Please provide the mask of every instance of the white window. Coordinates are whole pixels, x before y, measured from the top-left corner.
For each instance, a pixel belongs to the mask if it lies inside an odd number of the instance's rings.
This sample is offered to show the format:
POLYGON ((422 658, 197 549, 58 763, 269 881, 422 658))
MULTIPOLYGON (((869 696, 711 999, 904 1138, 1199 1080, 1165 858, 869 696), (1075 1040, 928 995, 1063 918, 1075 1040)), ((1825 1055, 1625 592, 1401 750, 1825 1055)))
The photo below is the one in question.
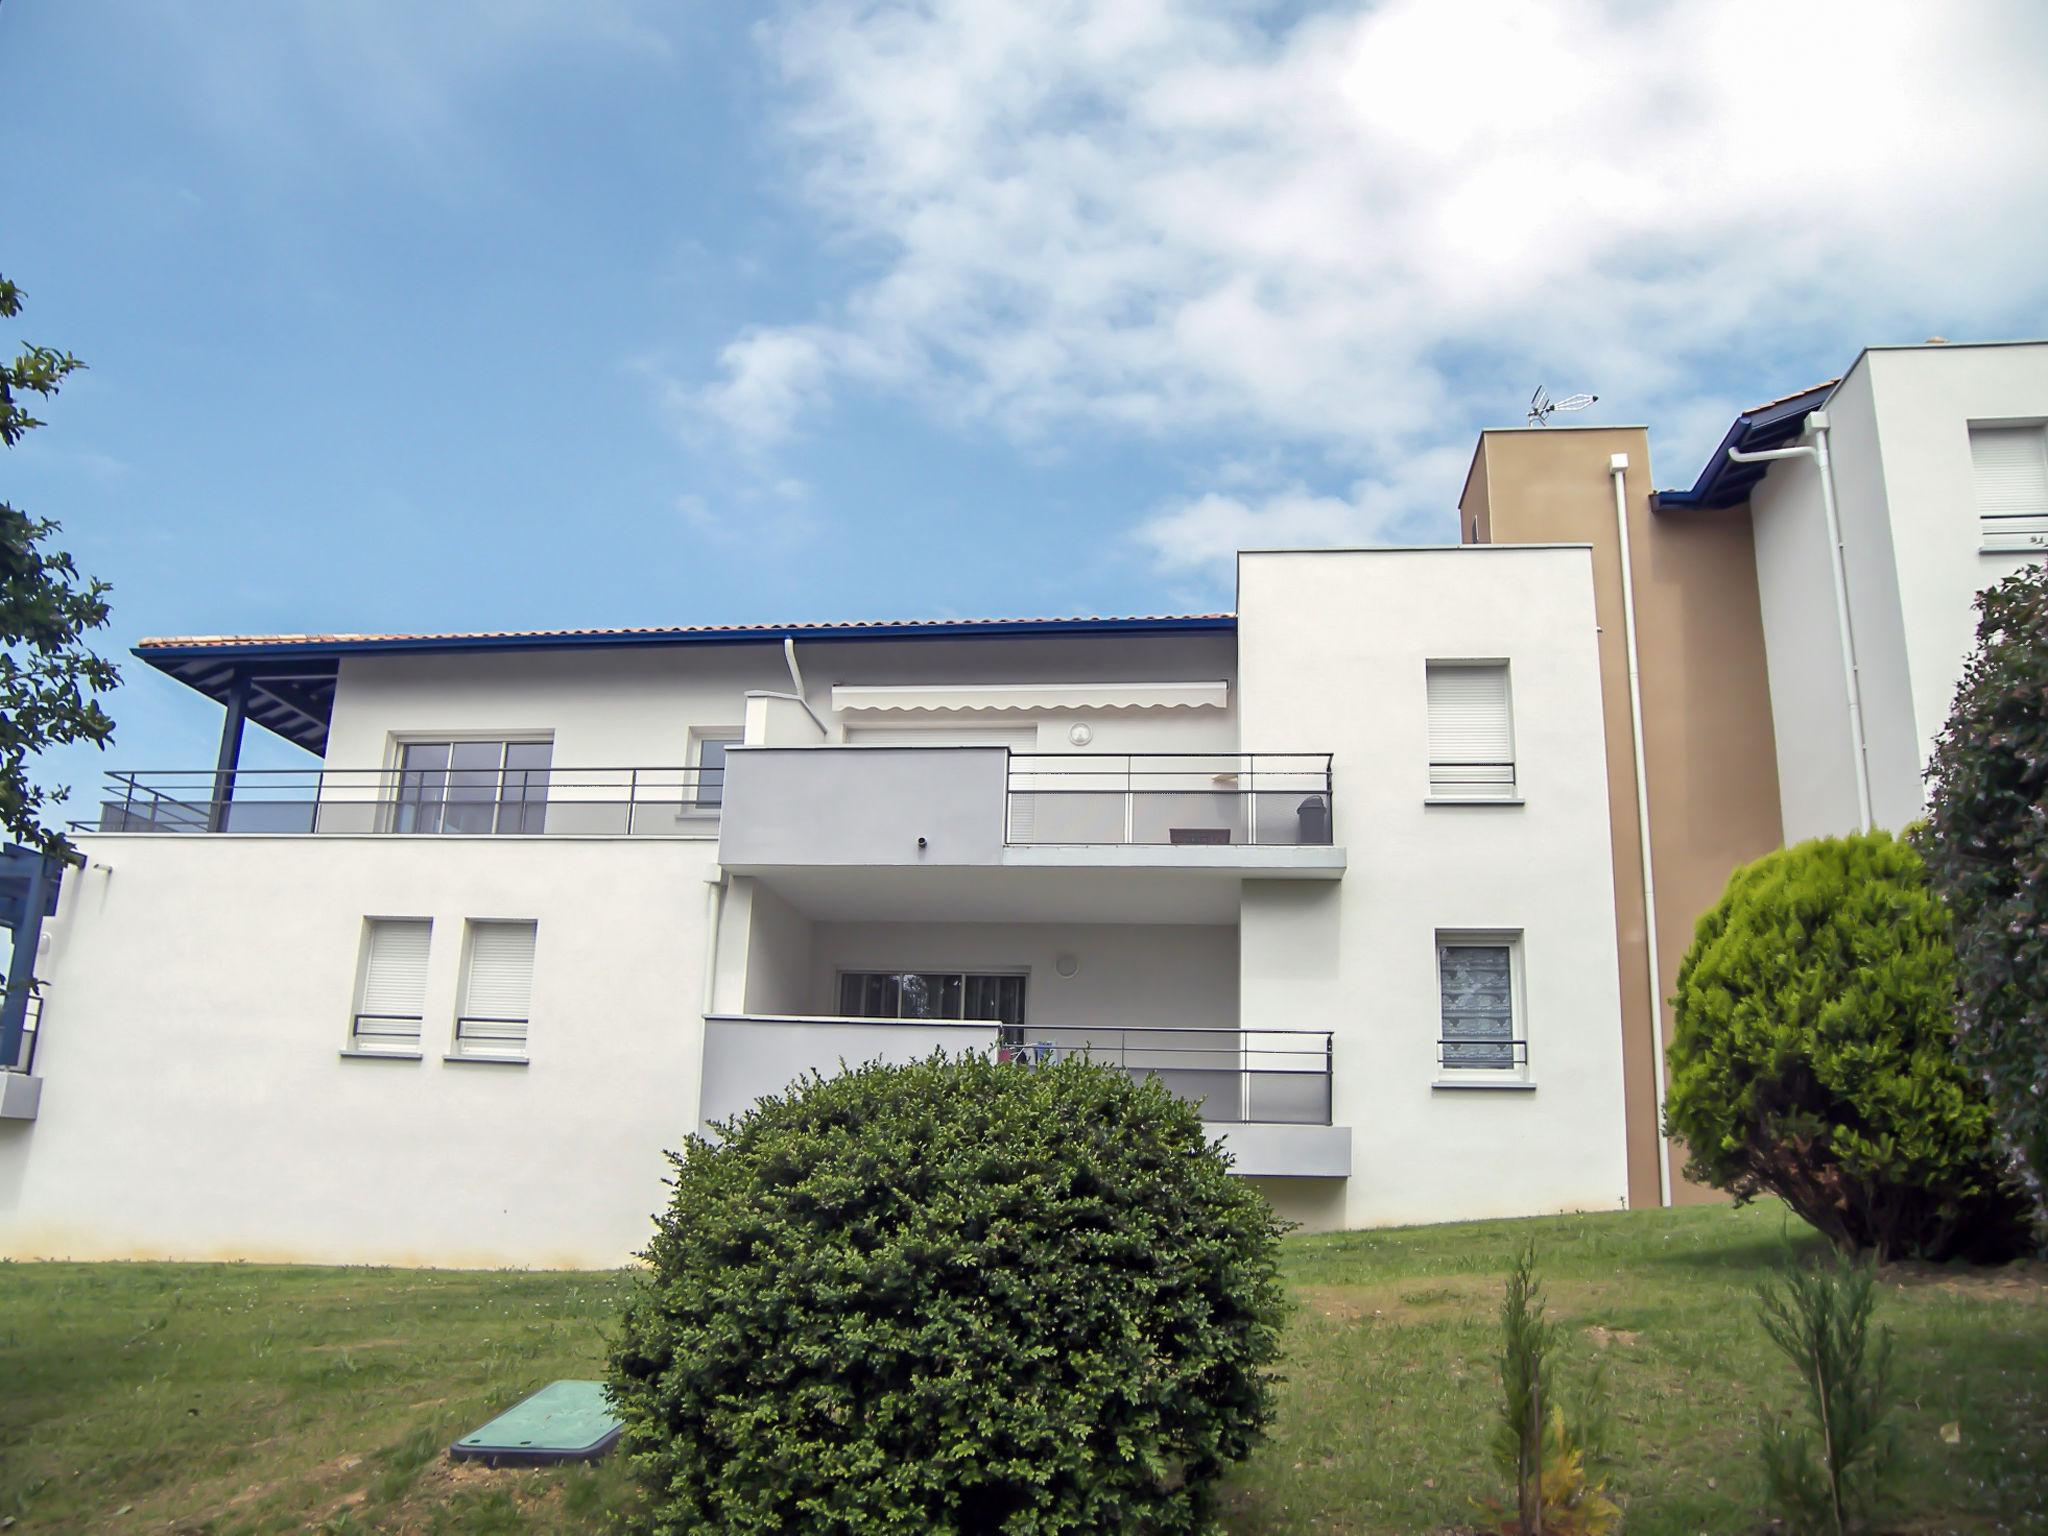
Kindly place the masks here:
POLYGON ((1521 998, 1520 943, 1517 934, 1439 934, 1437 940, 1440 998, 1438 1065, 1445 1076, 1473 1072, 1518 1073, 1526 1070, 1528 1057, 1521 998))
POLYGON ((2028 551, 2048 547, 2048 426, 2037 423, 1973 425, 1969 430, 1976 503, 1980 521, 1981 547, 1986 551, 2028 551))
POLYGON ((471 920, 469 925, 462 1003, 456 1025, 456 1055, 521 1060, 526 1056, 537 923, 533 921, 471 920))
POLYGON ((1000 1032, 1004 1044, 1021 1043, 1026 979, 1023 973, 981 973, 869 971, 840 973, 840 1013, 842 1017, 911 1020, 952 1020, 997 1022, 1007 1027, 1000 1032))
POLYGON ((704 728, 692 730, 690 737, 689 762, 683 801, 684 810, 716 815, 722 807, 728 746, 743 741, 743 732, 736 728, 704 728))
POLYGON ((1431 661, 1427 666, 1431 798, 1514 799, 1517 790, 1511 724, 1508 666, 1505 662, 1431 661))
POLYGON ((431 925, 428 919, 400 918, 371 918, 366 920, 350 1040, 352 1050, 411 1055, 420 1049, 431 925))
POLYGON ((429 834, 537 834, 545 831, 552 749, 551 739, 407 741, 400 746, 395 802, 392 808, 394 832, 429 834))

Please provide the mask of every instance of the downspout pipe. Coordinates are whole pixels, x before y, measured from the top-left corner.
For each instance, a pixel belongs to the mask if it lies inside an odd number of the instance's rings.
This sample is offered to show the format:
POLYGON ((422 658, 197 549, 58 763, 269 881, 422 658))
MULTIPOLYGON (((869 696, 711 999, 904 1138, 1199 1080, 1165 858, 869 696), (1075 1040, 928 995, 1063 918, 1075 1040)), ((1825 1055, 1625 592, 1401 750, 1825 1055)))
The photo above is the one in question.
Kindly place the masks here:
POLYGON ((749 696, 775 699, 799 703, 823 735, 830 737, 831 730, 806 698, 803 680, 797 663, 793 638, 785 636, 783 642, 785 661, 792 680, 792 691, 787 693, 770 690, 752 690, 749 696))
POLYGON ((1625 644, 1645 929, 1647 986, 1654 1070, 1654 1098, 1657 1127, 1659 1201, 1663 1208, 1672 1205, 1669 1138, 1666 1129, 1666 1075, 1663 1039, 1657 916, 1642 712, 1640 676, 1630 543, 1624 477, 1630 461, 1624 452, 1610 456, 1609 470, 1613 488, 1620 562, 1625 644))
POLYGON ((1873 828, 1872 796, 1867 743, 1860 688, 1860 672, 1848 595, 1845 552, 1829 448, 1829 421, 1825 410, 1817 410, 1807 415, 1805 425, 1814 441, 1786 448, 1746 452, 1730 447, 1727 457, 1736 464, 1812 458, 1819 474, 1827 536, 1831 547, 1831 571, 1854 760, 1860 831, 1867 833, 1873 828))

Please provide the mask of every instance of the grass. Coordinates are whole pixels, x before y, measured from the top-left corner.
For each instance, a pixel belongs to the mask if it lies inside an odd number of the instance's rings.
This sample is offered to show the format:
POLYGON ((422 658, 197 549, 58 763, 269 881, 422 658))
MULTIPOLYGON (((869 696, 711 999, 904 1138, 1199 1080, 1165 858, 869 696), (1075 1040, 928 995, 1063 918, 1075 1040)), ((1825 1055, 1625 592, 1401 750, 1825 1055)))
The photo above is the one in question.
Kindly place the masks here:
MULTIPOLYGON (((614 1526, 633 1498, 619 1467, 492 1472, 449 1465, 445 1444, 550 1379, 598 1375, 622 1276, 143 1264, 0 1266, 0 1517, 21 1532, 595 1532, 614 1526)), ((1226 1525, 1235 1536, 1432 1531, 1473 1519, 1472 1499, 1501 1492, 1484 1450, 1494 1403, 1494 1315, 1505 1257, 1534 1234, 1552 1315, 1566 1325, 1568 1376, 1602 1363, 1614 1420, 1614 1451, 1601 1470, 1627 1504, 1630 1533, 1744 1532, 1760 1527, 1755 1416, 1794 1405, 1797 1385, 1755 1325, 1751 1288, 1782 1251, 1783 1214, 1713 1208, 1290 1238, 1285 1263, 1297 1297, 1280 1418, 1270 1444, 1232 1480, 1226 1525)), ((1898 1333, 1903 1438, 1902 1529, 2018 1532, 2048 1528, 2048 1275, 2039 1266, 1984 1273, 1902 1267, 1886 1273, 1881 1318, 1898 1333)))

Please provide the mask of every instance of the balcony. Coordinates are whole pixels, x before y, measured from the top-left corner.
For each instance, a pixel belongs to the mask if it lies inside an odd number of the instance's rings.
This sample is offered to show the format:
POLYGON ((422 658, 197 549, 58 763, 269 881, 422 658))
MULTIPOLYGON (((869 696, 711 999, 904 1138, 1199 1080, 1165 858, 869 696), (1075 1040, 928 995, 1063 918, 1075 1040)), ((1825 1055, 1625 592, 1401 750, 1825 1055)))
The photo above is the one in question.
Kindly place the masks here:
POLYGON ((1018 754, 999 746, 735 746, 727 754, 719 861, 731 872, 764 878, 797 907, 822 918, 868 912, 891 919, 1223 922, 1234 917, 1243 878, 1340 880, 1347 854, 1332 841, 1330 756, 1323 754, 1018 754))
POLYGON ((349 769, 119 772, 108 774, 97 819, 72 823, 78 832, 165 834, 246 833, 279 835, 642 836, 709 839, 717 835, 725 772, 718 768, 642 767, 504 771, 349 769))
POLYGON ((1330 1031, 1183 1027, 1005 1026, 994 1022, 765 1015, 714 1015, 706 1019, 701 1117, 707 1125, 742 1112, 762 1096, 780 1093, 797 1077, 814 1069, 828 1075, 846 1065, 880 1061, 899 1064, 926 1059, 936 1051, 991 1054, 1024 1067, 1080 1056, 1114 1067, 1135 1078, 1153 1080, 1195 1106, 1236 1158, 1236 1172, 1249 1175, 1343 1177, 1350 1173, 1350 1131, 1332 1124, 1330 1031))
POLYGON ((1331 754, 1010 754, 1008 759, 1006 840, 1010 845, 1328 847, 1333 840, 1331 754))

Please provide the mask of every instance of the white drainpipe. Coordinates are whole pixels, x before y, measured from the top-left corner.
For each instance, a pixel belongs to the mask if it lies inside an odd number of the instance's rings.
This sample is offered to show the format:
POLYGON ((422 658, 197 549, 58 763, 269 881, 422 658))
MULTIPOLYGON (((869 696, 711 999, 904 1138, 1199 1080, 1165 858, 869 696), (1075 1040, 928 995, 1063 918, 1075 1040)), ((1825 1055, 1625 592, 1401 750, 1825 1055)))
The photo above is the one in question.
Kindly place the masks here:
POLYGON ((706 879, 706 944, 702 1012, 707 1018, 715 1012, 715 989, 726 880, 722 872, 718 877, 706 879))
POLYGON ((1830 421, 1823 409, 1808 414, 1805 424, 1814 442, 1780 449, 1751 452, 1728 449, 1728 459, 1741 464, 1810 457, 1815 461, 1820 480, 1827 535, 1831 546, 1831 570, 1854 759, 1860 830, 1868 834, 1873 825, 1872 796, 1860 686, 1860 673, 1848 597, 1845 552, 1832 473, 1828 434, 1830 421))
POLYGON ((1619 548, 1627 670, 1647 956, 1649 1015, 1652 1036, 1658 1145, 1658 1178, 1660 1206, 1671 1206, 1669 1141, 1665 1128, 1666 1087, 1655 891, 1651 840, 1632 567, 1624 478, 1629 462, 1626 454, 1616 453, 1610 456, 1610 474, 1613 486, 1619 548))

